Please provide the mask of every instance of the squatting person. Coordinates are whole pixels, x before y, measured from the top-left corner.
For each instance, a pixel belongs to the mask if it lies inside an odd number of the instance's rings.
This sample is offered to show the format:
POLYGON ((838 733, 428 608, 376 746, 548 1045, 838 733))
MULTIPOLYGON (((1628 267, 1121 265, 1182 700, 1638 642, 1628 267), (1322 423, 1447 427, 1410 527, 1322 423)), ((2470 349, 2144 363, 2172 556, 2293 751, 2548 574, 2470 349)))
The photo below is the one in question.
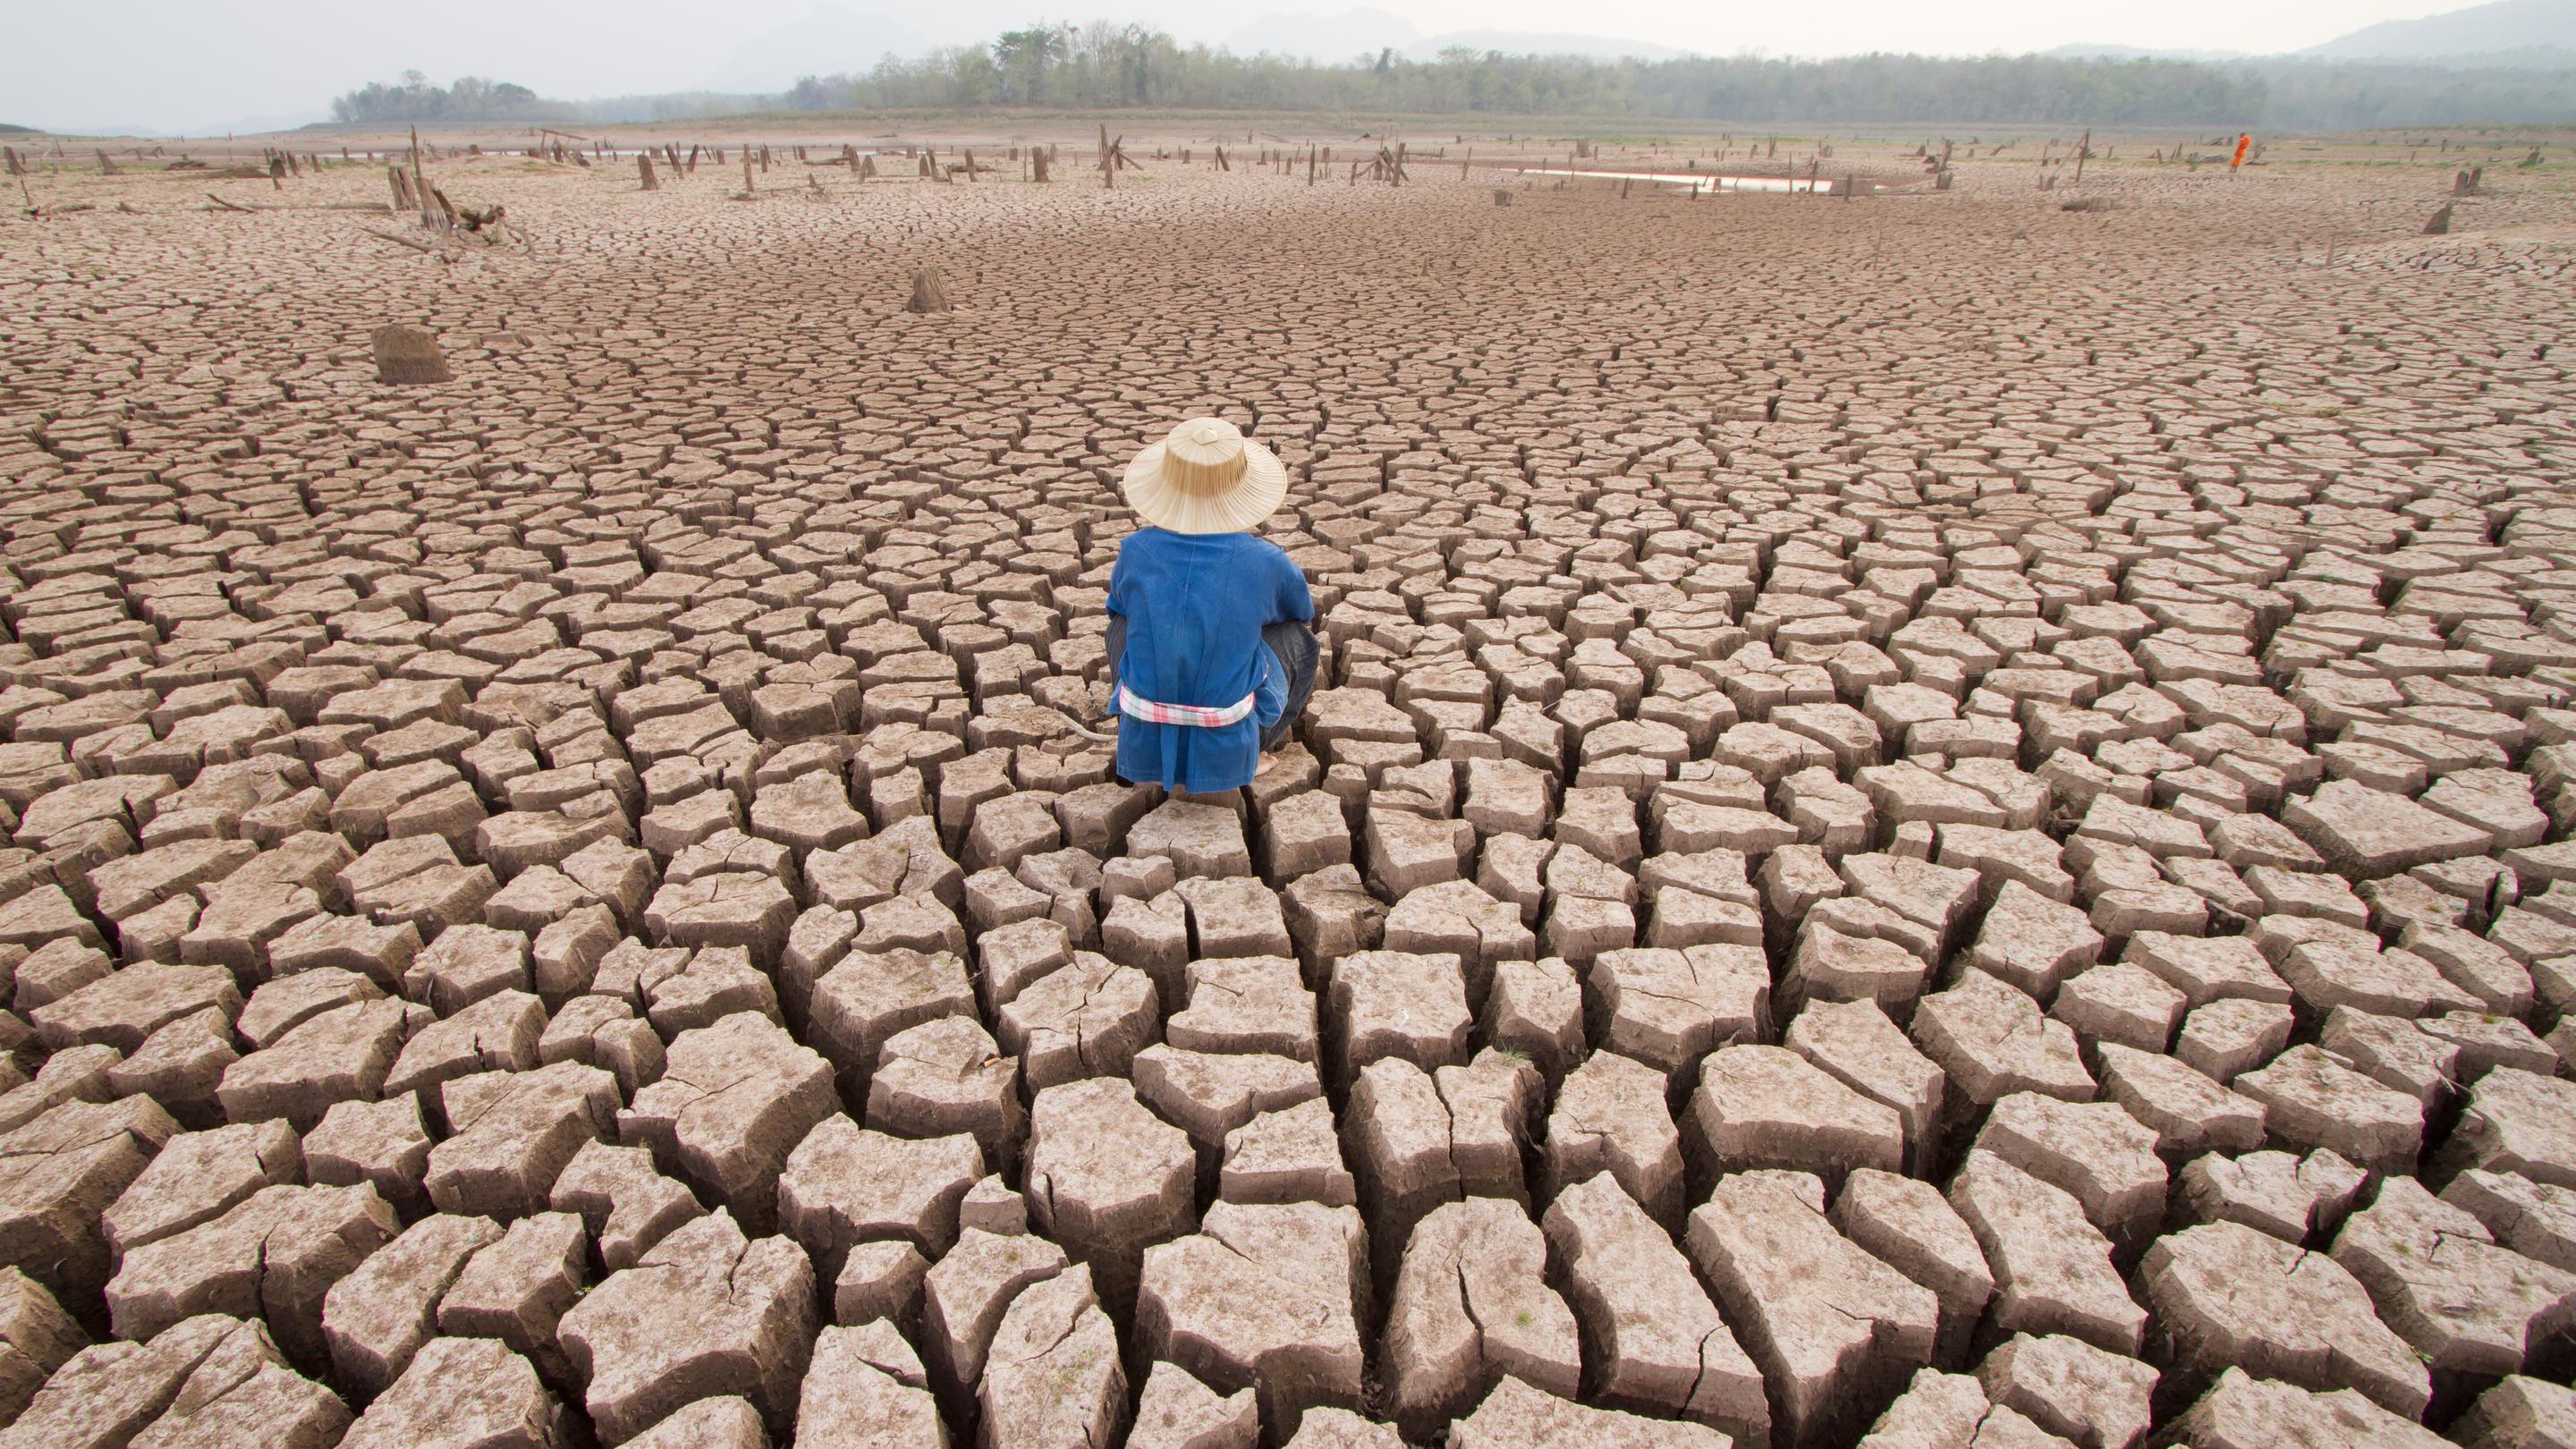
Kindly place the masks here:
POLYGON ((1303 574, 1279 547, 1249 532, 1284 501, 1287 475, 1278 457, 1220 418, 1195 418, 1181 423, 1129 463, 1122 488, 1144 527, 1123 540, 1111 576, 1105 644, 1115 684, 1113 707, 1119 717, 1115 770, 1122 779, 1189 793, 1221 792, 1245 786, 1271 764, 1312 691, 1318 658, 1312 597, 1303 574))

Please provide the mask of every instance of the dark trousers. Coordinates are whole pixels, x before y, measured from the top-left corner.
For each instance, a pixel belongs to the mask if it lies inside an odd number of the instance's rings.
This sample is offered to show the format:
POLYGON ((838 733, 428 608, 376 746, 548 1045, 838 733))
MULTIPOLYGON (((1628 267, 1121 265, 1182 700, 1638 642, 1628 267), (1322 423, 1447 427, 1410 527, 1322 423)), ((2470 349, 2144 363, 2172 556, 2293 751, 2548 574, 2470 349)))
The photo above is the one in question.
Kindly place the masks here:
MULTIPOLYGON (((1276 750, 1289 740, 1294 722, 1302 713, 1312 693, 1320 657, 1320 644, 1309 625, 1296 621, 1279 621, 1263 627, 1262 640, 1273 654, 1286 681, 1286 702, 1278 722, 1261 732, 1259 746, 1264 753, 1276 750)), ((1118 660, 1123 658, 1128 623, 1122 615, 1110 614, 1104 643, 1110 666, 1110 678, 1114 688, 1118 660)))

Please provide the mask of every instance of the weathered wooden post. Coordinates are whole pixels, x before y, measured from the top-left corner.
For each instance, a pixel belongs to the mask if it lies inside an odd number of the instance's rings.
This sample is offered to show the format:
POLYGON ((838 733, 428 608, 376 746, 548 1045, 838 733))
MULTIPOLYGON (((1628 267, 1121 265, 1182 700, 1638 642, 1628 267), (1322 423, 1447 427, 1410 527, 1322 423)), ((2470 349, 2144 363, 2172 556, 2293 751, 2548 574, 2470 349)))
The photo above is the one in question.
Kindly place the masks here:
POLYGON ((636 157, 639 170, 640 190, 650 192, 658 190, 658 180, 650 151, 640 149, 636 157))
POLYGON ((412 144, 411 157, 413 192, 420 211, 422 225, 426 227, 437 225, 437 213, 426 182, 421 145, 417 133, 417 126, 412 126, 410 130, 412 144))
POLYGON ((741 154, 741 163, 744 181, 744 191, 746 195, 756 194, 753 166, 753 157, 750 148, 745 147, 741 154))
POLYGON ((2446 235, 2450 232, 2453 215, 2454 203, 2446 201, 2432 216, 2425 225, 2422 231, 2423 235, 2433 236, 2446 235))
POLYGON ((1047 148, 1033 147, 1029 150, 1034 182, 1045 183, 1050 180, 1050 158, 1047 148))
POLYGON ((916 314, 943 313, 952 309, 938 268, 934 265, 915 269, 912 280, 912 294, 906 305, 906 311, 916 314))
POLYGON ((2089 158, 2089 127, 2085 129, 2079 144, 2075 177, 2075 183, 2080 184, 2086 162, 2089 158))

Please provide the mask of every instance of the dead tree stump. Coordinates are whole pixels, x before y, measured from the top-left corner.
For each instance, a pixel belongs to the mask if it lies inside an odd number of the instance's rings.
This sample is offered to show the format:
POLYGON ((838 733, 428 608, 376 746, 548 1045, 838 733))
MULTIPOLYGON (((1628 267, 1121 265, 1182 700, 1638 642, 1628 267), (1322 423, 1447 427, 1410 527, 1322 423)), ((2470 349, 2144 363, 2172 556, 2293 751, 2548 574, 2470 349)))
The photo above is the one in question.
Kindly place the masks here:
POLYGON ((1045 148, 1032 147, 1030 153, 1033 171, 1033 181, 1046 184, 1050 179, 1050 152, 1045 148))
POLYGON ((2422 235, 2437 236, 2449 234, 2453 217, 2453 203, 2447 202, 2436 211, 2424 226, 2422 235))
POLYGON ((906 305, 906 311, 916 314, 943 313, 951 310, 951 304, 938 268, 934 266, 915 269, 912 279, 912 294, 906 305))
POLYGON ((1492 193, 1494 205, 1498 207, 1508 207, 1514 204, 1513 194, 1508 188, 1495 188, 1492 193))
POLYGON ((649 153, 639 151, 636 158, 639 169, 640 189, 647 192, 658 190, 659 184, 652 158, 649 153))
POLYGON ((374 328, 371 340, 380 383, 401 385, 451 382, 451 372, 433 335, 423 327, 395 324, 374 328))

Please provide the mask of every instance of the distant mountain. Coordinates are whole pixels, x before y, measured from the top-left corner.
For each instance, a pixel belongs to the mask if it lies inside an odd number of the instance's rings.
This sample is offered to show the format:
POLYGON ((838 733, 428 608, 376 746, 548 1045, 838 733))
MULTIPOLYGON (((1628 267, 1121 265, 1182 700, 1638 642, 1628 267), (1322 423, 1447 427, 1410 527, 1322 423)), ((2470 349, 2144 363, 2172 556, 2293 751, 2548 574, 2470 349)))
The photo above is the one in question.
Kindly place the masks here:
POLYGON ((2077 43, 2059 46, 2038 53, 2046 57, 2068 59, 2099 59, 2123 61, 2145 59, 2200 62, 2226 61, 2252 58, 2245 52, 2213 50, 2144 48, 2126 45, 2077 43))
POLYGON ((42 134, 36 128, 19 125, 0 123, 0 134, 42 134))
POLYGON ((2341 60, 2426 60, 2471 56, 2490 57, 2509 63, 2510 55, 2544 48, 2576 49, 2576 0, 2493 0, 2489 3, 2417 19, 2390 21, 2372 25, 2303 51, 2299 55, 2341 60))
POLYGON ((1464 47, 1479 52, 1491 50, 1508 54, 1569 55, 1602 60, 1629 58, 1653 60, 1683 58, 1695 52, 1654 43, 1588 34, 1477 30, 1444 33, 1423 38, 1403 48, 1407 58, 1423 61, 1436 59, 1441 51, 1454 47, 1464 47))
POLYGON ((1420 30, 1400 17, 1381 9, 1359 8, 1324 17, 1268 13, 1224 37, 1221 45, 1239 56, 1267 53, 1332 62, 1346 61, 1359 54, 1373 55, 1390 48, 1402 51, 1422 38, 1420 30))
POLYGON ((860 15, 838 5, 817 5, 810 13, 744 43, 706 79, 706 90, 722 93, 771 93, 785 91, 802 76, 866 72, 887 55, 910 57, 926 53, 933 44, 897 22, 881 15, 860 15))

